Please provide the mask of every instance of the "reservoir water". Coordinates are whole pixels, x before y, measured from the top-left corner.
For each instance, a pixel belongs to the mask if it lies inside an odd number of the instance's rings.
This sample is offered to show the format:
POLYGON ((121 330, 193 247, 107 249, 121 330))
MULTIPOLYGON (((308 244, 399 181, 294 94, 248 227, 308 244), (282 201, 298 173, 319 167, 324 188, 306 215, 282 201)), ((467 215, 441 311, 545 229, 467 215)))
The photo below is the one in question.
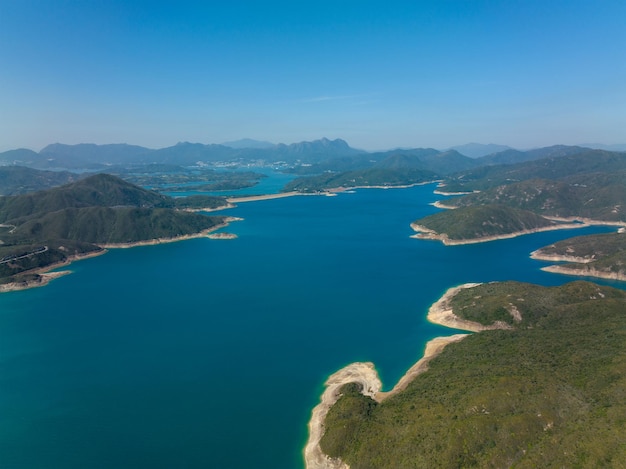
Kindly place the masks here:
MULTIPOLYGON (((538 270, 544 263, 529 259, 532 250, 570 236, 615 230, 607 227, 548 232, 488 243, 449 247, 436 242, 411 239, 410 222, 438 210, 429 204, 440 199, 432 185, 394 190, 359 190, 334 197, 304 196, 246 203, 223 213, 244 218, 225 229, 238 235, 235 241, 200 239, 162 245, 113 250, 105 255, 72 264, 73 274, 56 280, 46 287, 0 295, 0 468, 251 468, 290 469, 303 467, 302 455, 311 408, 317 403, 327 376, 353 361, 374 361, 387 390, 421 355, 426 341, 437 336, 456 332, 425 322, 426 309, 450 287, 467 282, 518 280, 553 286, 575 279, 538 270)), ((624 284, 603 281, 619 288, 624 284)))

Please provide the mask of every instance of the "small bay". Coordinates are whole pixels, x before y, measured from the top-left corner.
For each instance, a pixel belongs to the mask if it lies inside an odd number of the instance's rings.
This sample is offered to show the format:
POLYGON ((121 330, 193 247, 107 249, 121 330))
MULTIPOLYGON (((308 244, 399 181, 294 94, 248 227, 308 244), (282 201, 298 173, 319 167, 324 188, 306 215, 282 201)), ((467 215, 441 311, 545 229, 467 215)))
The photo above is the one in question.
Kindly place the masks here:
MULTIPOLYGON (((443 197, 433 194, 434 184, 403 189, 362 189, 332 197, 302 196, 246 203, 222 213, 245 219, 225 228, 239 239, 224 241, 205 239, 111 251, 105 255, 72 264, 74 274, 55 280, 46 287, 0 295, 0 466, 20 468, 140 468, 301 468, 310 410, 317 404, 326 377, 352 361, 374 361, 388 390, 420 356, 428 339, 455 332, 426 322, 427 308, 450 287, 463 283, 514 280, 555 286, 576 279, 539 270, 545 263, 529 259, 529 252, 566 237, 614 231, 610 226, 547 232, 487 243, 447 247, 438 242, 411 239, 410 222, 438 210, 429 204, 443 197)), ((597 281, 622 288, 619 282, 597 281)))

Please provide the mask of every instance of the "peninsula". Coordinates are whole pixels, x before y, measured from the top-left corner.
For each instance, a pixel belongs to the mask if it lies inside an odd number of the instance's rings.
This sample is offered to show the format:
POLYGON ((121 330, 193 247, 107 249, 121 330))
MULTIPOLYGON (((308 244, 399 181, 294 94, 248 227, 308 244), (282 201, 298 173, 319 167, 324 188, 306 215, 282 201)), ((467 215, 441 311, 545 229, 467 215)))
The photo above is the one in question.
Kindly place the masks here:
POLYGON ((626 229, 622 228, 616 233, 571 238, 540 249, 531 253, 531 257, 535 259, 562 263, 545 267, 541 270, 568 275, 603 278, 613 280, 626 281, 626 229))
POLYGON ((626 295, 623 291, 586 282, 574 282, 558 287, 545 287, 514 282, 467 285, 450 290, 430 309, 429 318, 458 325, 464 324, 483 331, 455 339, 435 356, 429 356, 428 366, 416 366, 421 371, 404 380, 399 391, 380 396, 373 365, 362 364, 355 368, 367 373, 352 373, 353 365, 332 376, 327 391, 339 398, 329 408, 321 426, 320 453, 314 456, 307 445, 307 468, 372 468, 423 467, 509 466, 513 464, 523 467, 563 465, 573 467, 583 461, 597 461, 598 454, 608 466, 623 460, 626 455, 622 442, 626 436, 623 426, 615 423, 626 416, 626 399, 620 391, 626 384, 623 366, 626 349, 624 342, 626 295))

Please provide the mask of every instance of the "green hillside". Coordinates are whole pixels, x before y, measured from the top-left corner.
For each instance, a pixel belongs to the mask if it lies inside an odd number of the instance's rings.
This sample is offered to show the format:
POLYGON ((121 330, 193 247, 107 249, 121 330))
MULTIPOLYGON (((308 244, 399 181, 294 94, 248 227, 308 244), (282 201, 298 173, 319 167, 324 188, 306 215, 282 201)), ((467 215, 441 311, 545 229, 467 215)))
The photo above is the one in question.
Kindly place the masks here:
POLYGON ((478 166, 476 160, 465 156, 453 150, 442 152, 429 148, 397 150, 330 159, 313 165, 303 165, 293 168, 289 172, 301 175, 312 175, 295 180, 285 188, 286 191, 293 190, 307 191, 312 190, 322 190, 341 186, 396 185, 403 185, 437 179, 444 175, 478 166))
POLYGON ((626 232, 581 236, 568 239, 541 248, 533 253, 533 257, 549 260, 560 258, 571 262, 558 265, 558 271, 562 273, 569 273, 573 275, 582 275, 596 277, 602 277, 626 279, 626 232))
POLYGON ((505 164, 486 166, 482 166, 476 169, 462 172, 449 177, 445 182, 447 191, 454 192, 477 190, 484 190, 498 186, 533 179, 544 179, 557 180, 578 175, 586 175, 603 172, 608 173, 626 170, 626 153, 613 152, 601 150, 586 150, 571 154, 567 153, 561 156, 555 156, 514 164, 505 164))
POLYGON ((508 467, 525 468, 548 467, 620 467, 626 459, 626 317, 626 292, 585 282, 577 282, 550 288, 510 282, 480 286, 460 292, 451 304, 457 315, 488 324, 495 317, 508 319, 514 330, 499 330, 476 333, 461 341, 447 346, 441 354, 430 362, 429 370, 415 378, 404 391, 380 403, 358 394, 352 385, 331 409, 325 421, 325 434, 321 442, 323 451, 333 457, 339 457, 353 469, 464 467, 508 467), (512 321, 510 311, 514 305, 522 315, 522 322, 512 321))
POLYGON ((106 207, 86 207, 84 208, 71 208, 49 213, 20 225, 9 239, 16 238, 34 241, 50 239, 65 239, 99 244, 116 243, 127 243, 158 238, 170 238, 199 232, 214 226, 222 221, 223 217, 208 217, 197 213, 179 212, 171 209, 123 207, 114 208, 106 207))
POLYGON ((439 235, 445 235, 448 239, 457 241, 466 240, 472 240, 506 235, 529 230, 539 229, 556 226, 556 223, 531 212, 501 205, 492 204, 488 205, 470 206, 436 213, 415 221, 413 225, 418 225, 434 232, 439 235))
POLYGON ((546 158, 555 158, 572 155, 588 151, 588 148, 577 146, 555 145, 554 146, 546 147, 525 151, 520 151, 512 149, 507 149, 478 158, 478 162, 482 165, 514 164, 546 158))
POLYGON ((99 250, 98 245, 141 242, 164 238, 168 239, 201 233, 224 222, 224 217, 211 217, 181 209, 213 207, 226 204, 223 198, 198 196, 191 198, 174 199, 133 185, 114 176, 103 174, 98 174, 64 186, 30 194, 0 198, 0 283, 19 281, 32 277, 29 271, 36 268, 42 268, 99 250))
POLYGON ((605 221, 626 221, 626 170, 612 173, 598 173, 589 175, 569 177, 559 181, 540 179, 529 180, 496 187, 481 192, 447 200, 446 205, 462 207, 496 203, 534 212, 542 215, 558 217, 579 217, 605 221))
MULTIPOLYGON (((96 174, 67 185, 34 193, 11 197, 0 197, 0 223, 18 219, 23 220, 42 214, 70 208, 78 208, 98 206, 103 207, 175 208, 180 205, 190 207, 190 202, 183 199, 176 199, 140 188, 115 176, 104 174, 96 174)), ((220 205, 225 205, 225 200, 219 197, 199 196, 191 200, 196 208, 216 207, 220 205)))

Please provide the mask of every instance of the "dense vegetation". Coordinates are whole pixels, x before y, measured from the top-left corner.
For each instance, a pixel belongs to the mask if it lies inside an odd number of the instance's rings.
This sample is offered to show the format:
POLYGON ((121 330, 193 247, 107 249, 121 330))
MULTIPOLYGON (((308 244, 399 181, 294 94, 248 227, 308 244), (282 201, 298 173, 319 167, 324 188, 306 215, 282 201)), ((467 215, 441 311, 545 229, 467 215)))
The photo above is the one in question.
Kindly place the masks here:
POLYGON ((531 211, 542 215, 558 217, 579 217, 605 221, 626 221, 626 170, 613 173, 597 173, 589 175, 569 177, 559 181, 540 179, 536 179, 500 186, 481 192, 450 199, 446 204, 459 207, 496 203, 531 211))
POLYGON ((626 292, 585 282, 577 282, 550 288, 509 282, 483 285, 462 292, 453 300, 455 314, 488 324, 495 317, 509 321, 515 329, 480 332, 449 346, 431 362, 429 370, 412 381, 405 391, 379 404, 349 388, 328 413, 322 448, 330 456, 339 457, 354 469, 369 468, 502 467, 619 467, 626 458, 626 317, 626 292), (522 322, 511 319, 511 304, 521 312, 522 322))
POLYGON ((569 270, 574 274, 597 276, 601 274, 612 275, 626 278, 626 233, 616 233, 584 236, 567 239, 539 249, 536 253, 539 257, 546 256, 556 256, 580 259, 580 262, 573 262, 558 266, 565 272, 569 270))
POLYGON ((0 283, 24 280, 20 275, 34 269, 65 261, 71 257, 98 251, 101 244, 128 243, 195 234, 211 228, 223 222, 224 217, 210 217, 197 213, 179 210, 183 208, 204 208, 224 205, 225 201, 221 198, 198 196, 187 199, 175 199, 140 188, 111 175, 98 174, 64 186, 30 194, 0 198, 0 283))
POLYGON ((626 170, 626 153, 584 149, 577 147, 564 147, 576 150, 558 152, 556 156, 547 157, 511 164, 485 165, 475 169, 462 172, 451 176, 446 179, 446 190, 452 192, 462 192, 476 190, 484 190, 503 185, 533 179, 543 179, 558 180, 573 176, 590 175, 596 173, 611 173, 626 170))
POLYGON ((176 208, 180 206, 187 208, 213 208, 225 204, 224 199, 219 197, 199 196, 192 199, 176 199, 150 191, 141 188, 112 175, 98 174, 80 180, 74 183, 44 191, 18 196, 0 198, 0 223, 5 223, 9 220, 15 220, 22 221, 30 217, 65 209, 69 208, 100 207, 132 207, 155 208, 176 208))
POLYGON ((470 240, 488 237, 505 235, 522 231, 538 229, 555 226, 556 223, 531 212, 501 205, 488 205, 470 206, 436 213, 415 221, 416 225, 422 226, 440 235, 446 235, 449 240, 470 240))

